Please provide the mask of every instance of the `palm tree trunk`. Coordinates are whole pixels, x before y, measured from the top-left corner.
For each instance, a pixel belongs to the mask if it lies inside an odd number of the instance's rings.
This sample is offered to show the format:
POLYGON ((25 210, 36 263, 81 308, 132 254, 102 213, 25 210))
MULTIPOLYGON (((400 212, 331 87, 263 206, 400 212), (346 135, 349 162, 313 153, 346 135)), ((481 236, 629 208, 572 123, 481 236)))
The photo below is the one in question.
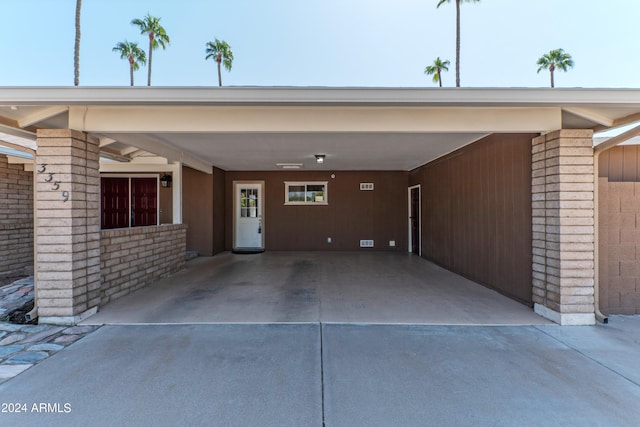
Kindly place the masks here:
POLYGON ((217 69, 218 75, 219 87, 222 87, 221 70, 221 62, 219 61, 217 61, 217 69))
POLYGON ((551 88, 554 88, 554 72, 555 68, 553 64, 552 64, 549 69, 550 69, 551 88))
POLYGON ((151 81, 152 61, 152 55, 153 49, 152 51, 153 36, 151 33, 149 36, 149 51, 148 72, 148 81, 147 85, 151 87, 151 81))
POLYGON ((456 87, 460 87, 460 0, 456 0, 456 87))
POLYGON ((441 72, 439 69, 437 72, 438 76, 439 85, 440 89, 442 87, 441 72))
POLYGON ((134 68, 133 64, 130 64, 130 84, 133 88, 134 84, 134 68))
POLYGON ((75 33, 74 56, 74 85, 79 87, 79 77, 80 73, 79 66, 80 48, 81 34, 81 14, 82 0, 76 0, 75 23, 75 33))

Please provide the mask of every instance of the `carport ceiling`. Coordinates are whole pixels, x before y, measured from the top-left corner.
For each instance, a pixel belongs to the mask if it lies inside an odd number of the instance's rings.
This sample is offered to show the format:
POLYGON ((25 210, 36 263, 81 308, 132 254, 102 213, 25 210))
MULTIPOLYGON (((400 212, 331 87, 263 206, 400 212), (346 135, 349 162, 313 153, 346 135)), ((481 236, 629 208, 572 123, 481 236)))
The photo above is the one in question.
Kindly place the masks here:
MULTIPOLYGON (((150 139, 164 143, 177 150, 187 152, 206 162, 226 170, 279 170, 278 164, 289 163, 302 164, 302 170, 411 170, 481 138, 487 134, 481 133, 161 133, 146 134, 150 139), (315 154, 325 154, 325 164, 316 164, 315 154)), ((136 145, 137 135, 116 133, 105 136, 127 144, 136 145)))

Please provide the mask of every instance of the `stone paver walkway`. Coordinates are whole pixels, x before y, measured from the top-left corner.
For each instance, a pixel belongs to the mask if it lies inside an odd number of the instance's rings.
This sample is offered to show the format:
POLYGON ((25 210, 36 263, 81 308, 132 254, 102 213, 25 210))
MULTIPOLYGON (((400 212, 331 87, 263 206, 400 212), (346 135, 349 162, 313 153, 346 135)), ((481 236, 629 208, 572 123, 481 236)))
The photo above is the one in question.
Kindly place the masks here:
MULTIPOLYGON (((70 327, 50 325, 23 325, 0 322, 0 383, 8 380, 48 357, 96 330, 100 326, 78 326, 70 327)), ((20 308, 29 301, 33 299, 33 277, 29 277, 0 288, 0 320, 14 310, 20 308)))
POLYGON ((13 311, 24 306, 28 302, 33 300, 34 284, 34 280, 33 275, 16 281, 0 288, 0 321, 13 311))
POLYGON ((0 323, 0 383, 11 378, 82 338, 88 334, 96 330, 99 326, 79 326, 69 327, 49 325, 20 325, 5 323, 0 323))

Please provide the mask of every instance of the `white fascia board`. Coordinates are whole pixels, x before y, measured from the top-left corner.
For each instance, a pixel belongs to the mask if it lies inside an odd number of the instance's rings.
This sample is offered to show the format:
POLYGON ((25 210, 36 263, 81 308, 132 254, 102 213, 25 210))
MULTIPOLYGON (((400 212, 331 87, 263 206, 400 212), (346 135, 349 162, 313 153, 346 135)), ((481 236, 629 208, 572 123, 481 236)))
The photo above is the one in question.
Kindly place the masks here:
POLYGON ((492 106, 571 106, 588 104, 640 106, 640 89, 522 88, 359 88, 355 87, 339 88, 315 87, 160 87, 116 87, 40 88, 0 88, 0 105, 120 105, 230 105, 237 104, 260 105, 375 105, 492 106))
POLYGON ((20 129, 10 126, 0 124, 0 133, 9 135, 25 140, 25 143, 29 143, 29 141, 35 142, 37 138, 35 133, 20 129))
POLYGON ((2 140, 0 140, 0 147, 5 147, 11 150, 24 153, 32 158, 35 156, 35 150, 25 146, 17 144, 2 140))
MULTIPOLYGON (((138 136, 144 133, 182 132, 187 133, 234 132, 457 132, 545 132, 560 129, 562 125, 561 109, 557 107, 534 108, 516 107, 481 107, 355 106, 234 106, 230 107, 214 106, 127 106, 120 107, 108 106, 93 106, 89 107, 72 107, 70 111, 70 128, 90 133, 113 134, 129 133, 138 136)), ((140 145, 123 140, 122 142, 160 155, 164 155, 140 145)))
POLYGON ((152 172, 158 173, 161 172, 171 172, 175 171, 175 166, 171 164, 159 164, 155 163, 149 164, 135 163, 137 164, 129 163, 114 163, 100 162, 100 173, 129 173, 152 172))

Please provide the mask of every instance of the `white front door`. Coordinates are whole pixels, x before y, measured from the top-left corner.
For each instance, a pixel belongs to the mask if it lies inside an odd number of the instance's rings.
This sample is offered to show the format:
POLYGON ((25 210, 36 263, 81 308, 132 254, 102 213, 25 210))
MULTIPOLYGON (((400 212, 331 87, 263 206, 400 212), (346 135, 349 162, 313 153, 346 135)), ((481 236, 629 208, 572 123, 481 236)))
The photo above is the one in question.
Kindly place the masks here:
POLYGON ((234 249, 264 250, 264 233, 263 214, 264 204, 262 195, 263 193, 263 182, 234 182, 234 249))

